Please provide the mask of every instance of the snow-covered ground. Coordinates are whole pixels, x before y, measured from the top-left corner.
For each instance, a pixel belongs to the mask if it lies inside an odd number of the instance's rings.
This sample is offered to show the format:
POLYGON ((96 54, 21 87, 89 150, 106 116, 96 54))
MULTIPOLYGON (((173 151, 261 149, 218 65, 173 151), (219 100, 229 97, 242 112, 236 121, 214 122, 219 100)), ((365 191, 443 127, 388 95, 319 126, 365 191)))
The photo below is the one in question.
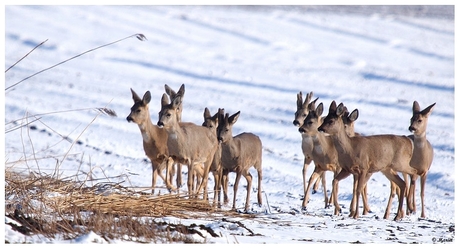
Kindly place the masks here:
MULTIPOLYGON (((125 121, 132 105, 130 87, 142 96, 148 89, 152 95, 150 107, 152 121, 156 124, 165 83, 175 89, 186 84, 182 120, 202 124, 205 106, 215 113, 221 107, 231 114, 242 111, 232 133, 251 132, 261 137, 263 145, 263 206, 257 206, 256 183, 252 186, 251 207, 257 218, 178 219, 165 215, 164 221, 187 224, 203 224, 214 229, 221 237, 206 237, 208 243, 351 243, 434 243, 455 241, 455 233, 448 230, 455 227, 454 31, 453 6, 413 8, 368 7, 346 8, 289 7, 137 6, 5 6, 5 70, 43 41, 47 41, 5 74, 5 131, 13 128, 11 122, 28 116, 59 112, 40 116, 41 120, 33 122, 34 130, 25 128, 5 133, 5 167, 19 171, 39 170, 45 172, 59 171, 64 176, 92 172, 94 178, 123 178, 125 186, 148 187, 151 181, 151 168, 142 149, 142 139, 137 125, 125 121), (356 131, 364 135, 385 133, 407 135, 413 100, 417 100, 423 108, 436 102, 428 123, 427 137, 434 147, 434 159, 427 181, 425 196, 427 219, 420 219, 420 187, 417 182, 417 213, 398 221, 382 219, 390 190, 388 180, 380 173, 373 174, 368 184, 368 196, 372 213, 357 219, 348 218, 348 208, 352 190, 352 176, 340 182, 339 201, 344 207, 343 215, 335 216, 332 208, 324 209, 322 191, 312 195, 306 212, 300 211, 303 197, 301 135, 292 123, 296 109, 296 94, 301 91, 305 94, 311 91, 327 109, 332 100, 344 103, 351 110, 357 108, 360 114, 355 126, 356 131), (28 76, 89 50, 135 34, 144 34, 147 40, 141 41, 133 37, 88 53, 23 81, 28 76), (116 111, 118 118, 100 115, 94 110, 62 112, 69 110, 98 108, 106 107, 116 111), (25 156, 31 160, 26 163, 15 163, 25 156), (57 169, 55 157, 65 160, 57 169), (235 225, 239 220, 245 228, 235 225), (81 141, 72 146, 73 139, 81 141), (69 137, 68 143, 60 135, 69 137)), ((107 242, 93 233, 75 240, 51 239, 35 236, 23 236, 5 225, 5 239, 11 242, 44 243, 78 243, 107 242)), ((236 208, 244 208, 246 180, 241 179, 236 208)), ((332 172, 327 172, 328 189, 331 190, 332 172)), ((393 217, 398 203, 395 199, 392 210, 393 217)), ((310 176, 314 168, 313 162, 308 168, 310 176)), ((252 177, 257 178, 257 173, 251 169, 252 177)), ((214 183, 210 175, 210 189, 214 183)))

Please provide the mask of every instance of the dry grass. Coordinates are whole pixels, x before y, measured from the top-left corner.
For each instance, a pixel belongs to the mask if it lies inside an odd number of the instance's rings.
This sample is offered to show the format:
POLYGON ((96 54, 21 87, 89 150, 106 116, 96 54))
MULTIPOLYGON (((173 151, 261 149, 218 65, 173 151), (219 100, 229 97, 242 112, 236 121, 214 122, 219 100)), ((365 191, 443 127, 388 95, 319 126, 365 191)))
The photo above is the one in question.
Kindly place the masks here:
MULTIPOLYGON (((5 171, 6 215, 22 225, 10 224, 12 228, 26 235, 42 234, 46 237, 54 237, 59 234, 70 240, 91 230, 109 241, 113 239, 132 240, 138 242, 154 242, 162 243, 179 242, 192 243, 197 241, 192 240, 188 234, 198 234, 203 237, 202 230, 215 235, 204 227, 176 225, 155 221, 155 217, 173 216, 180 219, 199 218, 214 218, 214 214, 222 213, 209 202, 197 199, 193 199, 175 194, 155 196, 130 189, 117 184, 97 184, 93 186, 86 186, 81 182, 77 182, 70 179, 56 179, 47 175, 38 175, 34 173, 27 175, 17 173, 13 171, 5 171)), ((225 212, 226 217, 238 213, 232 212, 225 212)))

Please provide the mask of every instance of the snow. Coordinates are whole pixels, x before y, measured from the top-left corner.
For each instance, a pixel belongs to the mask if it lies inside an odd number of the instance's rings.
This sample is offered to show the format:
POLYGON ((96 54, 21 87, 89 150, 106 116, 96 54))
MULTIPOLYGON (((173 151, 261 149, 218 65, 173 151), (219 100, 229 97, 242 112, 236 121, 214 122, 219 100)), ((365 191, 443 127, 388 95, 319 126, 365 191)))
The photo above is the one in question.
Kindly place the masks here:
MULTIPOLYGON (((425 15, 417 15, 402 6, 375 11, 368 8, 347 11, 341 8, 296 8, 196 6, 59 6, 7 5, 5 9, 5 70, 41 42, 47 41, 5 74, 5 131, 15 119, 19 123, 34 120, 31 116, 49 113, 33 123, 37 130, 19 129, 5 134, 5 167, 21 172, 38 170, 49 173, 58 170, 63 176, 92 174, 93 178, 113 178, 124 182, 124 186, 149 187, 151 182, 151 168, 142 149, 142 138, 136 125, 125 121, 132 105, 130 87, 142 96, 147 89, 153 94, 150 108, 152 120, 156 123, 165 83, 175 89, 185 84, 183 120, 201 125, 205 106, 215 113, 221 107, 231 114, 242 111, 232 133, 251 132, 261 137, 263 145, 263 206, 257 206, 256 191, 257 183, 252 184, 251 207, 257 218, 179 219, 165 215, 164 221, 186 224, 198 223, 211 227, 222 237, 207 237, 206 242, 227 244, 318 243, 436 243, 455 240, 455 232, 448 232, 448 226, 455 226, 454 37, 453 8, 432 6, 435 12, 425 9, 425 15), (388 198, 390 183, 381 173, 375 173, 368 182, 368 198, 373 213, 354 219, 348 217, 348 206, 340 216, 333 215, 333 208, 324 209, 322 190, 312 195, 305 214, 300 210, 303 197, 301 135, 292 123, 296 106, 296 94, 301 91, 304 95, 311 91, 327 109, 332 100, 343 103, 351 110, 357 108, 360 114, 354 129, 364 135, 383 134, 409 135, 408 127, 414 99, 418 101, 422 108, 436 102, 428 124, 427 137, 433 146, 435 155, 428 177, 425 193, 427 219, 420 219, 419 183, 417 183, 417 213, 398 221, 382 219, 388 198), (26 77, 89 50, 135 34, 144 34, 148 40, 141 41, 133 37, 85 54, 21 82, 26 77), (117 111, 117 118, 97 114, 96 107, 106 107, 117 111), (66 160, 57 169, 55 158, 66 160), (25 155, 30 161, 17 164, 25 155), (33 153, 48 155, 34 159, 33 153), (60 135, 67 136, 70 142, 63 141, 60 135), (236 225, 237 220, 244 224, 244 228, 236 225), (437 15, 442 9, 446 16, 437 15), (72 144, 76 139, 82 143, 72 144)), ((76 244, 103 243, 108 242, 92 232, 70 241, 58 237, 51 239, 38 236, 24 236, 5 225, 5 239, 11 242, 76 244)), ((339 202, 347 207, 351 198, 352 176, 340 182, 339 202)), ((244 208, 246 180, 242 179, 239 184, 237 208, 244 208)), ((327 172, 327 189, 331 190, 332 172, 327 172)), ((313 172, 314 163, 308 167, 308 176, 313 172)), ((394 199, 392 213, 394 217, 397 203, 394 199)), ((213 187, 213 179, 210 175, 209 190, 213 187)), ((13 221, 5 216, 5 223, 13 221)), ((125 243, 114 239, 111 243, 125 243)), ((250 171, 255 179, 258 173, 250 171)))

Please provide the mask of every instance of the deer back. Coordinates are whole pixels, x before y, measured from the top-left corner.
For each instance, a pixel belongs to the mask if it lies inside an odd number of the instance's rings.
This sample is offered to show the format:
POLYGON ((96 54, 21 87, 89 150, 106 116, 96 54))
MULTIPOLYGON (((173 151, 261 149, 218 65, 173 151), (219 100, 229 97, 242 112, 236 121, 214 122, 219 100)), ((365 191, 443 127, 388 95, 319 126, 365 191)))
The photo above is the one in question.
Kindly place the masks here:
MULTIPOLYGON (((346 134, 343 120, 343 116, 345 109, 342 102, 338 107, 334 100, 330 106, 328 115, 324 119, 323 124, 317 129, 332 135, 336 149, 339 155, 339 160, 342 165, 346 165, 353 170, 361 170, 365 169, 372 173, 385 169, 387 167, 392 167, 394 170, 409 173, 413 173, 407 165, 408 165, 412 156, 412 143, 410 139, 404 136, 391 135, 389 134, 384 135, 356 136, 350 137, 346 134)), ((352 113, 356 111, 355 109, 352 113)))

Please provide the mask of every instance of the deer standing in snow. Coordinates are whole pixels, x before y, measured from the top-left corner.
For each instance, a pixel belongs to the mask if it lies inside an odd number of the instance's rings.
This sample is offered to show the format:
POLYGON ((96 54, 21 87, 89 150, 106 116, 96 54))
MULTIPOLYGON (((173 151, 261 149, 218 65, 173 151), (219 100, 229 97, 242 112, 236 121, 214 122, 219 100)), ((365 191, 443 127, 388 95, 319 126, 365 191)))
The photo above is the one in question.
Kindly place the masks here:
MULTIPOLYGON (((315 104, 317 99, 309 103, 308 107, 310 110, 302 125, 299 129, 300 133, 309 135, 313 141, 312 158, 315 164, 315 169, 309 180, 302 205, 304 209, 309 199, 309 190, 312 184, 320 175, 326 171, 332 171, 335 177, 342 169, 339 164, 337 151, 335 147, 331 136, 317 130, 322 123, 323 104, 321 102, 315 110, 315 104)), ((347 135, 351 137, 351 136, 359 135, 354 132, 354 122, 357 118, 348 118, 348 114, 344 114, 343 119, 344 125, 347 135)), ((329 204, 332 204, 334 193, 331 193, 331 197, 329 200, 326 191, 324 192, 325 208, 327 208, 329 204)), ((369 212, 369 207, 367 206, 367 197, 366 186, 365 190, 362 194, 363 198, 366 198, 363 202, 365 205, 365 213, 369 212)), ((350 205, 350 209, 354 209, 353 207, 355 203, 352 201, 350 205)), ((354 214, 351 211, 350 214, 354 214)))
MULTIPOLYGON (((178 91, 174 91, 171 87, 166 84, 165 84, 164 88, 167 95, 169 96, 170 102, 177 96, 181 96, 183 100, 185 91, 185 86, 182 84, 178 91)), ((201 182, 202 178, 204 172, 202 166, 195 166, 193 171, 194 183, 193 189, 194 188, 195 189, 197 184, 198 186, 201 182)), ((182 165, 179 163, 175 162, 176 168, 177 168, 176 183, 176 184, 179 189, 182 185, 182 165)), ((182 116, 183 105, 181 101, 179 105, 177 108, 176 117, 177 115, 177 120, 179 123, 183 121, 182 120, 181 116, 182 116)))
POLYGON ((203 198, 207 200, 207 188, 208 176, 213 157, 217 149, 217 143, 216 134, 207 128, 190 123, 179 122, 177 117, 178 109, 182 102, 182 96, 178 95, 169 102, 166 92, 161 99, 161 109, 159 113, 159 119, 157 123, 158 126, 165 129, 167 133, 167 144, 169 155, 173 158, 175 162, 187 165, 188 169, 188 175, 187 184, 189 196, 193 196, 202 189, 204 193, 203 198), (193 172, 195 167, 204 165, 204 175, 197 191, 193 189, 193 172))
POLYGON ((227 112, 218 127, 218 139, 221 143, 222 155, 222 165, 223 171, 222 182, 224 194, 224 203, 228 203, 227 188, 228 190, 228 172, 235 172, 236 176, 234 186, 234 191, 232 209, 235 210, 236 197, 239 183, 241 176, 245 177, 247 181, 247 190, 246 201, 244 211, 247 212, 249 208, 250 195, 252 184, 252 176, 249 171, 251 167, 255 168, 258 174, 258 191, 257 196, 259 205, 262 205, 262 193, 261 189, 262 175, 262 144, 260 138, 252 133, 248 133, 246 132, 233 136, 232 132, 232 128, 238 119, 240 112, 238 112, 230 116, 227 112))
MULTIPOLYGON (((218 142, 217 145, 218 146, 213 158, 210 170, 213 174, 214 178, 214 204, 217 201, 220 207, 221 199, 222 177, 222 168, 221 153, 222 151, 220 142, 218 142)), ((219 108, 217 113, 215 115, 211 116, 209 109, 205 108, 203 116, 204 117, 204 121, 202 125, 208 128, 213 132, 216 133, 216 140, 217 138, 217 128, 219 123, 219 119, 223 114, 224 109, 219 108)))
MULTIPOLYGON (((409 165, 412 155, 412 142, 407 136, 388 135, 357 136, 349 137, 345 131, 342 117, 345 109, 342 103, 338 105, 333 101, 330 106, 328 115, 324 118, 323 124, 317 129, 330 134, 333 138, 339 157, 339 162, 342 167, 342 171, 338 175, 334 177, 333 186, 333 193, 337 194, 337 190, 338 182, 350 173, 355 175, 356 186, 353 190, 353 196, 355 199, 355 210, 353 218, 359 218, 359 197, 371 175, 376 172, 382 172, 390 181, 395 183, 400 189, 398 212, 394 220, 398 220, 404 217, 403 202, 407 191, 405 182, 399 177, 398 172, 413 174, 417 171, 409 165)), ((336 215, 340 210, 337 198, 336 194, 334 198, 335 211, 336 215)), ((356 108, 350 115, 357 114, 356 108)))
MULTIPOLYGON (((312 156, 313 146, 314 148, 312 137, 306 133, 301 133, 302 139, 302 151, 304 155, 304 160, 302 173, 303 177, 304 193, 307 189, 307 169, 309 165, 313 160, 312 156)), ((302 92, 297 93, 297 109, 295 113, 295 118, 292 124, 297 127, 301 127, 310 110, 315 110, 313 109, 309 109, 309 104, 312 98, 313 91, 306 95, 305 102, 303 99, 302 92)), ((320 179, 322 180, 323 188, 324 192, 326 192, 326 180, 325 173, 320 172, 320 177, 318 177, 314 184, 313 189, 313 193, 316 193, 319 187, 320 179)))
MULTIPOLYGON (((426 217, 425 213, 424 194, 427 175, 432 163, 434 155, 433 148, 429 141, 426 138, 426 131, 429 117, 436 103, 434 103, 422 110, 421 110, 418 101, 413 101, 413 114, 410 121, 409 131, 414 134, 407 136, 414 142, 413 151, 413 155, 409 165, 417 170, 416 174, 410 174, 410 185, 408 195, 408 213, 416 213, 415 194, 415 186, 418 178, 420 175, 420 182, 421 212, 421 219, 426 217)), ((393 194, 398 191, 392 184, 392 190, 393 194)), ((391 205, 392 199, 390 198, 387 205, 391 205)))
POLYGON ((142 99, 131 89, 134 104, 131 108, 131 112, 126 118, 128 122, 133 122, 138 124, 143 140, 143 147, 146 154, 152 164, 152 194, 154 194, 154 189, 158 175, 163 179, 170 191, 175 189, 174 188, 171 183, 174 172, 172 165, 173 161, 168 154, 168 149, 166 144, 167 138, 167 134, 165 130, 161 129, 152 123, 148 105, 151 99, 151 95, 149 91, 145 93, 142 99), (166 168, 170 172, 168 177, 168 172, 165 179, 161 171, 166 168))

